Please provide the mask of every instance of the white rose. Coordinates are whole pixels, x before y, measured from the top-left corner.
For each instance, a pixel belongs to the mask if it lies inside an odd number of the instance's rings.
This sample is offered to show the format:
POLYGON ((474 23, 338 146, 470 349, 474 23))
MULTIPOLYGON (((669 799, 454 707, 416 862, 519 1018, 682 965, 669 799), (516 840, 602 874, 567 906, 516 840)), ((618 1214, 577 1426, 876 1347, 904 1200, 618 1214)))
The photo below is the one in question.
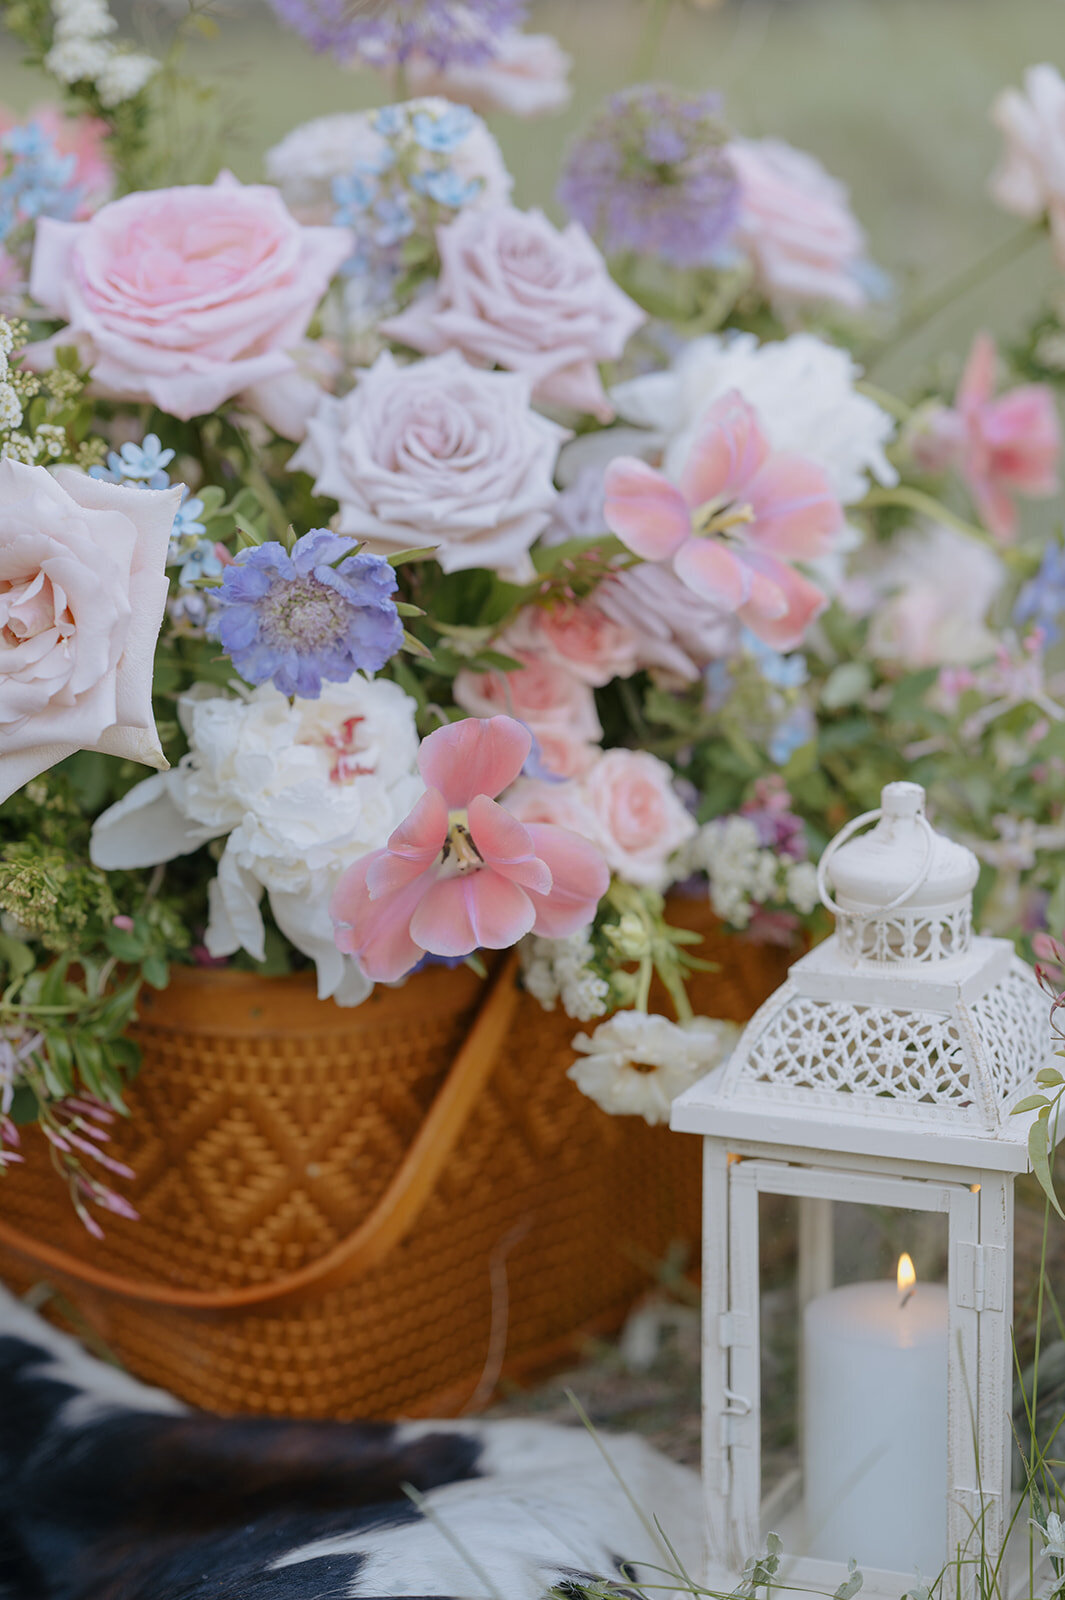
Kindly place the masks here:
POLYGON ((433 547, 445 573, 483 566, 519 583, 535 576, 527 550, 550 519, 556 495, 551 473, 565 431, 530 409, 530 380, 517 374, 489 372, 469 366, 456 351, 402 368, 385 352, 342 401, 326 395, 307 424, 307 438, 289 464, 315 477, 315 492, 340 503, 339 531, 364 541, 370 551, 386 555, 406 548, 433 547))
POLYGON ((184 696, 179 709, 191 749, 175 771, 142 784, 100 817, 93 830, 91 858, 103 868, 146 866, 190 852, 212 838, 229 835, 210 892, 210 917, 205 942, 213 955, 229 955, 242 947, 258 961, 264 958, 264 928, 259 903, 265 889, 277 925, 294 946, 317 962, 320 997, 354 1005, 372 988, 354 961, 336 950, 327 906, 342 869, 369 851, 381 847, 423 791, 414 765, 418 745, 413 703, 394 683, 355 676, 345 684, 325 684, 317 701, 290 700, 268 684, 240 698, 210 691, 184 696))
POLYGON ((567 1072, 571 1080, 606 1112, 616 1115, 641 1115, 650 1126, 668 1122, 673 1098, 724 1061, 740 1032, 735 1024, 698 1017, 681 1027, 662 1016, 622 1010, 598 1026, 592 1035, 577 1034, 572 1045, 582 1055, 567 1072))

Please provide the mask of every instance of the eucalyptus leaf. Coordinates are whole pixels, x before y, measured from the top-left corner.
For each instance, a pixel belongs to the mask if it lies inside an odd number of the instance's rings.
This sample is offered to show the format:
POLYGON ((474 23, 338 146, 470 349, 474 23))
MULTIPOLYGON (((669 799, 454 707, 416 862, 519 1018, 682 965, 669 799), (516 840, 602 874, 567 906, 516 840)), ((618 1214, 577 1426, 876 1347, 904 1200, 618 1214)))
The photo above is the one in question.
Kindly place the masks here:
POLYGON ((1054 1187, 1050 1161, 1049 1136, 1049 1108, 1044 1108, 1029 1130, 1028 1141, 1028 1152, 1032 1171, 1057 1214, 1065 1222, 1065 1214, 1058 1200, 1054 1187))

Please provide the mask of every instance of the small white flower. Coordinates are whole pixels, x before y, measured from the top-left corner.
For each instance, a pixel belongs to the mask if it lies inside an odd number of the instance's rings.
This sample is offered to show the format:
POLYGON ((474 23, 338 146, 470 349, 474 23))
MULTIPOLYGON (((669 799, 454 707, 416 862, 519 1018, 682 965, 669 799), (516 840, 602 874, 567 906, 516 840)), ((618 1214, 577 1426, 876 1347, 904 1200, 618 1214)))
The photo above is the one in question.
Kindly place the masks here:
POLYGON ((1031 1524, 1044 1539, 1043 1555, 1065 1561, 1065 1524, 1058 1513, 1048 1512, 1045 1526, 1030 1518, 1031 1524))
POLYGON ((123 53, 115 52, 97 76, 97 88, 104 106, 113 107, 125 102, 139 93, 158 70, 159 64, 155 59, 145 54, 134 52, 123 53))
POLYGON ((546 957, 536 954, 536 947, 549 942, 533 936, 523 941, 520 951, 522 970, 522 980, 525 990, 535 998, 545 1011, 553 1011, 559 998, 559 986, 551 963, 546 957))
POLYGON ((663 1016, 623 1010, 599 1025, 592 1035, 578 1034, 572 1044, 583 1058, 575 1061, 567 1075, 608 1114, 641 1115, 649 1125, 668 1122, 672 1100, 700 1077, 720 1065, 734 1045, 739 1029, 732 1023, 699 1017, 679 1026, 663 1016))
POLYGON ((54 0, 53 13, 55 20, 55 40, 86 39, 99 39, 115 31, 117 24, 104 0, 54 0))
POLYGON ((22 407, 17 393, 13 386, 7 382, 0 381, 0 428, 10 429, 18 427, 22 420, 22 407))
POLYGON ((809 915, 818 903, 819 897, 817 881, 817 869, 812 862, 805 861, 791 864, 788 868, 786 875, 786 896, 791 905, 802 915, 809 915))
POLYGON ((77 36, 67 38, 58 40, 46 56, 44 62, 46 69, 62 83, 71 84, 83 81, 95 81, 98 75, 106 66, 112 54, 110 43, 77 36))

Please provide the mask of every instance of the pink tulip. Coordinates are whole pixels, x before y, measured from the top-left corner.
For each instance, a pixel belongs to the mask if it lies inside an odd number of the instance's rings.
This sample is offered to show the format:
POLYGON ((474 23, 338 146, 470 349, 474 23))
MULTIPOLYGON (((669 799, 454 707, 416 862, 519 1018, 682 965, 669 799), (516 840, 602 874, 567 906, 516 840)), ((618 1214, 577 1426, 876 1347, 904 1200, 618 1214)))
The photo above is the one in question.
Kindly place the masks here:
POLYGON ((383 848, 367 854, 343 872, 330 906, 338 949, 357 958, 369 978, 393 982, 411 970, 426 953, 459 958, 479 948, 506 949, 532 930, 547 937, 564 937, 589 924, 609 882, 609 871, 599 850, 565 828, 543 824, 524 825, 494 799, 517 778, 531 750, 531 733, 512 717, 498 716, 487 719, 472 718, 438 729, 421 743, 417 763, 427 786, 425 794, 383 848))
POLYGON ((646 561, 669 561, 683 583, 701 597, 735 615, 761 640, 782 652, 797 647, 810 622, 827 604, 824 594, 788 562, 826 554, 843 524, 843 512, 821 469, 810 461, 785 454, 773 455, 753 409, 735 389, 710 406, 682 472, 679 487, 639 459, 619 456, 606 470, 606 522, 628 548, 646 561))
POLYGON ((961 427, 957 464, 986 526, 1003 543, 1013 542, 1018 530, 1018 512, 1011 495, 1042 499, 1058 491, 1057 465, 1061 449, 1061 429, 1051 389, 1043 384, 1022 385, 995 398, 996 345, 987 333, 976 335, 956 394, 954 413, 961 427))

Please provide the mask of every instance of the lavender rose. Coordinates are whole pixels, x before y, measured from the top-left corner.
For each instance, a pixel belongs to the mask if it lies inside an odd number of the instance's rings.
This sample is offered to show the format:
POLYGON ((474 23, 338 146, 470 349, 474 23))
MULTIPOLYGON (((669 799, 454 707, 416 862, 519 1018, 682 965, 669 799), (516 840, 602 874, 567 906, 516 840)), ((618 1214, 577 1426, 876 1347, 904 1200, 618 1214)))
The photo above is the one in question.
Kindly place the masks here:
POLYGON ((70 468, 48 469, 0 459, 0 800, 77 749, 96 749, 166 768, 152 714, 151 691, 154 651, 168 590, 164 566, 181 487, 145 494, 127 486, 98 481, 70 468))
POLYGON ((432 545, 445 572, 486 566, 517 582, 534 576, 527 550, 550 519, 556 495, 551 475, 564 430, 531 410, 529 380, 517 375, 480 371, 453 352, 405 368, 385 352, 343 401, 326 395, 308 424, 307 437, 290 464, 313 475, 316 493, 335 499, 340 507, 337 531, 360 539, 375 555, 432 545))
POLYGON ((504 367, 528 375, 537 401, 595 415, 604 422, 614 417, 598 372, 598 363, 619 358, 631 334, 646 319, 643 312, 611 279, 599 252, 579 223, 558 231, 541 212, 502 206, 491 210, 468 211, 437 232, 442 269, 437 285, 397 316, 380 324, 387 336, 428 354, 456 348, 473 362, 504 367))

